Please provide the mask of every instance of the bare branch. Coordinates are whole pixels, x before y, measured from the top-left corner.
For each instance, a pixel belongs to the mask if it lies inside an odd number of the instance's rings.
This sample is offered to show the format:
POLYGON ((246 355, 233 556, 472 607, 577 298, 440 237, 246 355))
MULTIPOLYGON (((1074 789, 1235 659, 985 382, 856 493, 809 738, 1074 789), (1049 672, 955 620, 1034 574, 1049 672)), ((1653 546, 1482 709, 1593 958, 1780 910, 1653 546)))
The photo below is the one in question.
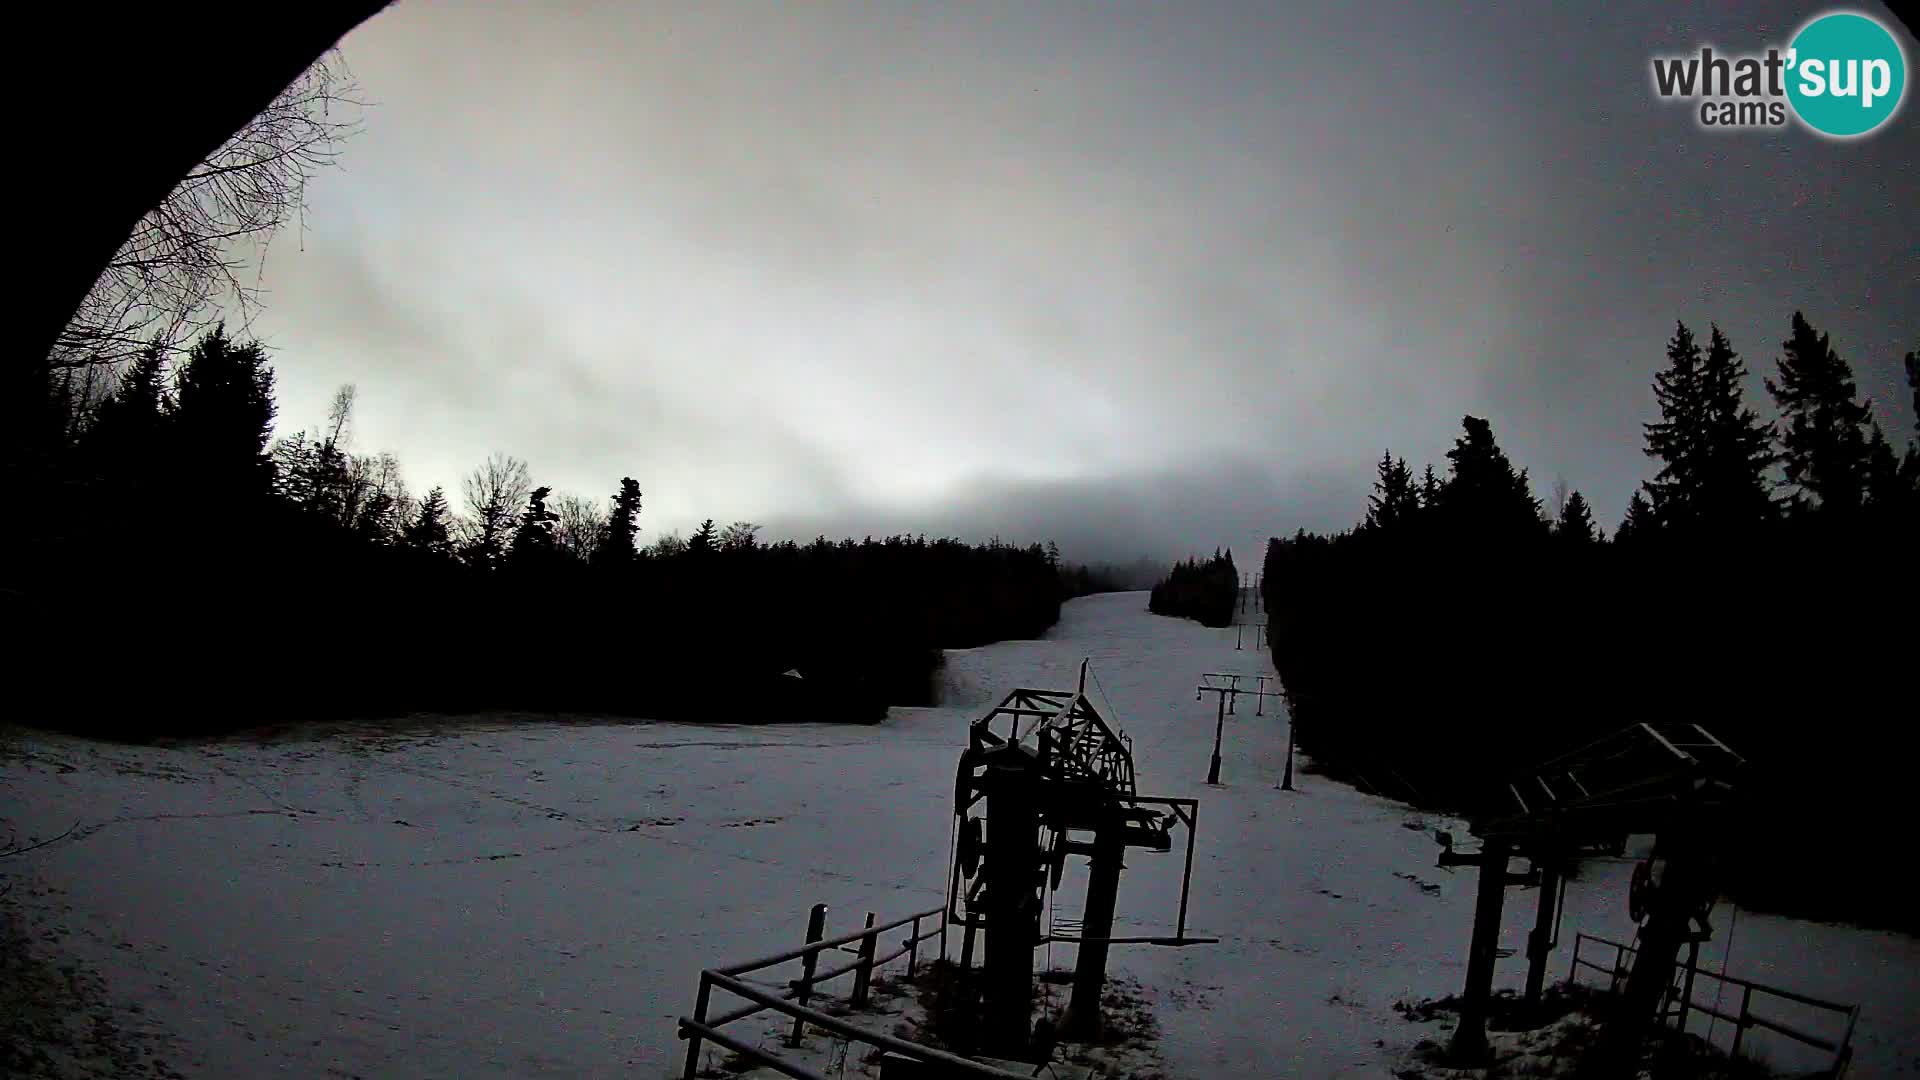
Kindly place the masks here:
POLYGON ((609 530, 609 516, 596 501, 576 495, 562 493, 554 501, 555 512, 558 517, 556 536, 560 548, 579 561, 585 562, 595 557, 595 553, 605 541, 609 530))
POLYGON ((302 218, 307 179, 336 160, 345 141, 358 130, 356 88, 337 50, 326 54, 255 119, 191 172, 162 204, 144 216, 82 302, 55 345, 51 359, 56 368, 120 363, 153 343, 172 353, 221 315, 225 304, 237 309, 228 320, 244 330, 259 307, 259 279, 242 277, 250 261, 257 267, 273 237, 290 221, 302 218))
POLYGON ((469 516, 463 523, 464 546, 473 560, 480 565, 494 566, 504 555, 516 516, 531 494, 533 487, 527 463, 512 456, 496 453, 465 477, 462 485, 469 516))

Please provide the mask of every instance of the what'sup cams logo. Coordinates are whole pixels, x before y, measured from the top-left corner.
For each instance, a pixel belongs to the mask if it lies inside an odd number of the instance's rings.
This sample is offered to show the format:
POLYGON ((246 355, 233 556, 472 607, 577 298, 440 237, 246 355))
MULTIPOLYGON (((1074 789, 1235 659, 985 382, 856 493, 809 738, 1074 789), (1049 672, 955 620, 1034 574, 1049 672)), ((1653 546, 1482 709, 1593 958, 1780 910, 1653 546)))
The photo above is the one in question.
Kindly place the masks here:
POLYGON ((1791 116, 1816 134, 1832 139, 1853 139, 1881 129, 1897 112, 1904 96, 1908 71, 1905 53, 1895 35, 1874 18, 1849 10, 1819 15, 1802 26, 1785 47, 1772 46, 1760 53, 1724 54, 1707 45, 1694 54, 1652 58, 1652 84, 1657 97, 1693 102, 1697 124, 1709 130, 1786 128, 1791 116))

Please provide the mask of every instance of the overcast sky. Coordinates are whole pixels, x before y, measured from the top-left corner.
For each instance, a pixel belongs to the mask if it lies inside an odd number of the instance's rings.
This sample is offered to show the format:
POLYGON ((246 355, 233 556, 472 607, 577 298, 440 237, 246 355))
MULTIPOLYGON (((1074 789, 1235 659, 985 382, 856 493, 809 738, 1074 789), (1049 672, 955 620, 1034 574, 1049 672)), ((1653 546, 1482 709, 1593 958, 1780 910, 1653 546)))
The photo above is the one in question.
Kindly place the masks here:
POLYGON ((772 534, 921 532, 1059 540, 1072 557, 1167 556, 1232 544, 1247 564, 1267 535, 1352 523, 1382 449, 1440 465, 1463 413, 1483 415, 1544 497, 1558 477, 1589 494, 1610 526, 1648 467, 1639 426, 1654 415, 1649 384, 1675 320, 1721 324, 1757 375, 1770 372, 1796 307, 1831 335, 1900 441, 1913 430, 1898 360, 1920 340, 1920 107, 1863 141, 1828 143, 1802 130, 1710 134, 1650 92, 1649 57, 1712 45, 1737 52, 1781 43, 1821 6, 1758 4, 1481 5, 1446 15, 1425 5, 1026 3, 744 4, 469 5, 403 0, 345 39, 344 54, 368 101, 363 131, 309 193, 306 233, 277 241, 264 274, 268 307, 254 327, 275 350, 283 431, 317 424, 336 385, 358 384, 357 449, 396 451, 415 489, 446 483, 497 449, 529 460, 537 482, 604 498, 628 474, 644 489, 643 540, 707 517, 765 522, 772 534))

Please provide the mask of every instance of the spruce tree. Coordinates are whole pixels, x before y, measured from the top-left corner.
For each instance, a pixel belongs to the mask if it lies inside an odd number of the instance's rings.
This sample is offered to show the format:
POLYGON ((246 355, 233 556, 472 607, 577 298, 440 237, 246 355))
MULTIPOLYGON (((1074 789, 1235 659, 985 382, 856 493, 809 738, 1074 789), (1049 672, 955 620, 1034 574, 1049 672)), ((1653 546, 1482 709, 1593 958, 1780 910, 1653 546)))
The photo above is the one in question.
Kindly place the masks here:
POLYGON ((1659 530, 1650 501, 1637 489, 1632 495, 1622 521, 1615 534, 1615 543, 1623 545, 1647 541, 1659 530))
POLYGON ((702 555, 712 553, 717 547, 718 531, 713 518, 707 518, 686 542, 687 551, 702 555))
POLYGON ((1877 422, 1870 425, 1866 455, 1865 484, 1866 498, 1869 503, 1883 503, 1898 482, 1899 460, 1877 422))
POLYGON ((1571 492, 1562 506, 1560 515, 1555 527, 1555 538, 1563 543, 1576 546, 1592 545, 1600 539, 1587 502, 1582 494, 1576 490, 1571 492))
POLYGON ((315 504, 314 463, 318 445, 309 441, 304 430, 274 441, 269 454, 274 466, 274 491, 287 504, 305 510, 311 510, 315 504))
POLYGON ((1899 529, 1920 520, 1920 445, 1911 441, 1904 456, 1897 456, 1877 423, 1872 423, 1868 439, 1866 478, 1866 505, 1884 527, 1899 529))
POLYGON ((1778 379, 1768 379, 1765 383, 1786 425, 1780 435, 1780 456, 1789 490, 1797 506, 1815 505, 1826 513, 1843 515, 1859 509, 1863 502, 1867 477, 1870 411, 1859 399, 1851 368, 1831 346, 1828 335, 1816 332, 1798 311, 1778 366, 1778 379))
POLYGON ((273 464, 266 451, 274 414, 273 375, 262 347, 257 342, 237 343, 228 338, 220 324, 197 340, 177 378, 173 424, 186 465, 198 482, 207 485, 226 498, 266 495, 272 488, 273 464))
POLYGON ((604 565, 622 565, 632 562, 636 555, 636 539, 639 526, 638 518, 642 505, 642 495, 634 478, 622 478, 620 489, 613 499, 606 534, 594 551, 594 562, 604 565))
POLYGON ((1777 458, 1772 449, 1773 430, 1743 403, 1746 368, 1718 326, 1713 324, 1699 380, 1702 407, 1696 501, 1701 517, 1715 529, 1746 529, 1771 517, 1774 509, 1766 474, 1777 458))
POLYGON ((1436 474, 1432 465, 1428 464, 1424 468, 1419 493, 1419 502, 1421 510, 1433 510, 1438 507, 1441 496, 1442 485, 1436 474))
MULTIPOLYGON (((1899 473, 1902 489, 1920 505, 1920 439, 1910 440, 1901 461, 1899 473)), ((1911 404, 1915 415, 1915 431, 1920 434, 1920 352, 1909 351, 1904 360, 1907 381, 1912 392, 1911 404)))
POLYGON ((95 409, 93 421, 80 442, 93 477, 99 479, 140 477, 150 473, 156 465, 172 455, 164 442, 173 404, 167 388, 165 356, 158 347, 148 347, 127 367, 113 393, 95 409))
POLYGON ((1915 431, 1920 434, 1920 352, 1911 351, 1906 354, 1904 361, 1906 376, 1912 395, 1911 405, 1915 414, 1915 431))
POLYGON ((1645 425, 1645 454, 1662 462, 1654 480, 1646 485, 1651 510, 1663 525, 1685 526, 1698 517, 1705 451, 1706 414, 1702 351, 1686 324, 1677 322, 1675 334, 1666 347, 1667 367, 1656 374, 1653 388, 1662 419, 1645 425))
MULTIPOLYGON (((1895 492, 1898 499, 1904 502, 1904 528, 1920 527, 1920 441, 1910 440, 1906 451, 1901 457, 1896 476, 1895 492)), ((1920 564, 1909 561, 1910 572, 1916 577, 1915 586, 1920 588, 1920 564)))
POLYGON ((144 442, 146 437, 165 417, 171 407, 166 380, 166 364, 164 354, 156 347, 148 347, 126 368, 114 392, 99 408, 95 416, 95 428, 124 425, 138 442, 144 442))
POLYGON ((1420 508, 1421 498, 1410 469, 1403 459, 1395 459, 1388 451, 1377 464, 1377 478, 1374 486, 1375 494, 1369 497, 1369 505, 1364 527, 1387 531, 1393 530, 1412 522, 1420 508))
POLYGON ((551 494, 551 487, 539 486, 529 494, 527 507, 523 512, 510 549, 510 558, 515 565, 522 567, 543 567, 551 564, 556 548, 553 527, 559 516, 546 507, 546 500, 551 494))
POLYGON ((1539 501, 1531 494, 1525 470, 1516 470, 1495 440, 1488 420, 1468 415, 1463 420, 1464 433, 1446 455, 1451 463, 1450 474, 1440 492, 1441 518, 1457 538, 1481 540, 1516 541, 1538 537, 1547 530, 1539 501))
POLYGON ((395 540, 398 529, 395 519, 399 509, 398 500, 393 492, 379 488, 368 490, 348 526, 350 535, 361 541, 380 546, 388 545, 395 540))
POLYGON ((435 485, 421 502, 417 515, 404 529, 402 543, 411 548, 436 555, 445 555, 451 552, 451 533, 449 521, 449 506, 442 487, 435 485))

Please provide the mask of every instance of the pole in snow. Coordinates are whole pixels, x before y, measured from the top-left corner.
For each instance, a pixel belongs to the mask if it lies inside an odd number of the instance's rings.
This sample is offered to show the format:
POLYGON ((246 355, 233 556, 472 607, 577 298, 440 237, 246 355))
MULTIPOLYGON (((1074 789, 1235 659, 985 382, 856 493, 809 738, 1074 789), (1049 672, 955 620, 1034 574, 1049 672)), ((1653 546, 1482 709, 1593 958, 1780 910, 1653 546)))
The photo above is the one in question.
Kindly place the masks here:
POLYGON ((1227 689, 1216 690, 1219 704, 1217 716, 1215 738, 1208 777, 1206 782, 1210 785, 1218 785, 1221 760, 1221 748, 1226 702, 1227 689))
MULTIPOLYGON (((1217 704, 1216 730, 1207 783, 1218 786, 1223 739, 1224 717, 1233 713, 1239 694, 1253 695, 1263 708, 1265 696, 1280 696, 1279 692, 1265 690, 1265 683, 1272 676, 1257 676, 1228 673, 1208 673, 1202 676, 1202 683, 1196 689, 1196 701, 1201 700, 1205 693, 1212 692, 1218 695, 1217 704), (1255 690, 1241 690, 1237 682, 1242 678, 1256 678, 1260 680, 1255 690), (1226 685, 1218 684, 1223 679, 1226 685)), ((1263 715, 1257 710, 1256 715, 1263 715)))
POLYGON ((1279 790, 1294 791, 1293 780, 1294 738, 1293 719, 1288 717, 1288 743, 1282 782, 1279 790))

